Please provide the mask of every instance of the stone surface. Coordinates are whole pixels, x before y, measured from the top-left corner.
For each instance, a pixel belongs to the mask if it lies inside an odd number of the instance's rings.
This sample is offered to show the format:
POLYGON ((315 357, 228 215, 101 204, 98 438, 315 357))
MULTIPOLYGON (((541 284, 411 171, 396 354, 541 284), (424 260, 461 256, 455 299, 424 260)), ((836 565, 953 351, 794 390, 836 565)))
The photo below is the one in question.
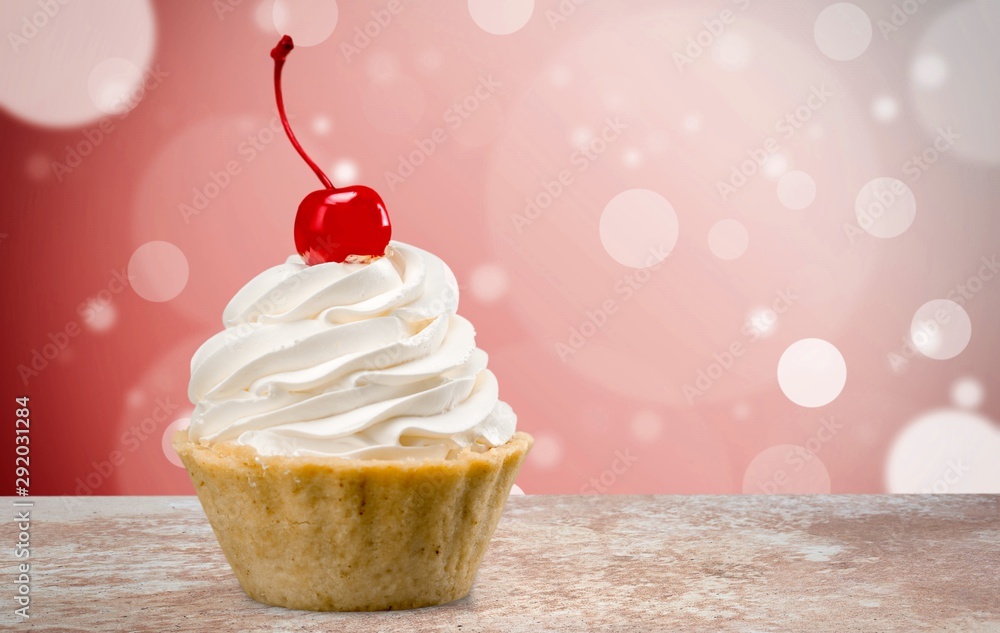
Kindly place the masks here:
MULTIPOLYGON (((195 497, 34 498, 31 510, 32 617, 26 622, 12 616, 16 522, 9 518, 0 523, 1 575, 7 579, 0 629, 48 631, 463 631, 697 630, 712 631, 1000 631, 1000 496, 740 496, 684 497, 662 496, 512 496, 470 596, 448 605, 405 612, 346 614, 290 611, 254 603, 239 589, 195 497)), ((5 499, 8 517, 13 517, 12 498, 5 499)))

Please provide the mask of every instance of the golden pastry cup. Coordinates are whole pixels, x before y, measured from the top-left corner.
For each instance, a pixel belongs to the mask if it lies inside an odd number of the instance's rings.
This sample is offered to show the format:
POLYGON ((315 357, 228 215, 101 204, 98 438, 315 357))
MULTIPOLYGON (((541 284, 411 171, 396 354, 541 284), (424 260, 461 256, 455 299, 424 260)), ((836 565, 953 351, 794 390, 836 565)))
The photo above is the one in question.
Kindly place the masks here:
POLYGON ((464 449, 448 459, 402 460, 356 460, 333 457, 260 456, 253 448, 225 442, 203 445, 190 441, 186 429, 174 434, 173 445, 187 469, 217 539, 243 590, 253 599, 269 605, 316 611, 366 611, 408 609, 448 603, 469 593, 518 471, 534 440, 529 435, 518 431, 506 444, 480 452, 464 449))

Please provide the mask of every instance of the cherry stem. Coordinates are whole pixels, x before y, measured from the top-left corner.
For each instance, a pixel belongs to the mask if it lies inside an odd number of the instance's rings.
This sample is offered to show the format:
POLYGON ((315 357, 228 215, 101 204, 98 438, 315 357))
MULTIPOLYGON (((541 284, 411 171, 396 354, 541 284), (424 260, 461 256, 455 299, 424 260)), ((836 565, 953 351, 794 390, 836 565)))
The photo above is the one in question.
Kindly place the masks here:
POLYGON ((271 57, 275 60, 274 75, 274 83, 277 106, 284 129, 291 143, 305 162, 309 165, 320 180, 327 189, 337 190, 327 176, 305 152, 297 140, 288 121, 284 106, 281 85, 281 74, 287 56, 294 47, 292 38, 285 34, 271 52, 271 57))

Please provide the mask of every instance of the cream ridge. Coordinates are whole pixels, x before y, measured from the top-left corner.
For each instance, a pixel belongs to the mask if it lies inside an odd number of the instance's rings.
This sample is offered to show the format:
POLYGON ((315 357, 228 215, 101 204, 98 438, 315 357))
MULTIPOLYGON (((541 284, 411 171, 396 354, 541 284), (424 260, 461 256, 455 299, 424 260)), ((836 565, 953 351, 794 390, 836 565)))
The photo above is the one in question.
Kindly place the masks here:
POLYGON ((222 317, 226 329, 206 341, 192 357, 189 397, 195 406, 188 437, 201 444, 229 441, 253 447, 260 455, 329 456, 364 459, 446 458, 452 451, 468 446, 481 450, 505 444, 515 432, 516 416, 506 403, 499 401, 497 379, 487 367, 487 354, 476 347, 474 327, 457 313, 459 295, 454 274, 440 258, 418 248, 392 240, 384 256, 367 263, 324 263, 308 267, 298 255, 261 273, 239 291, 226 308, 222 317))

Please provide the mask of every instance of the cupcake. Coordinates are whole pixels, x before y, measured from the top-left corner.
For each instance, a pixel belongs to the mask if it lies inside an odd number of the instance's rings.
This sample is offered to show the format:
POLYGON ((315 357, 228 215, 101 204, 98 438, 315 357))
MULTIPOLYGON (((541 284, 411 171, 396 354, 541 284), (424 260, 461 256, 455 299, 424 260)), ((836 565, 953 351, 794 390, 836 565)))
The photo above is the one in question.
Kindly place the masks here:
MULTIPOLYGON (((257 276, 236 294, 223 313, 224 330, 202 345, 192 359, 189 397, 196 406, 188 428, 177 433, 172 442, 188 472, 219 543, 242 588, 252 599, 275 606, 322 611, 410 609, 453 601, 468 594, 522 462, 532 443, 531 436, 515 431, 516 415, 499 397, 496 377, 487 367, 487 354, 476 347, 473 325, 457 314, 458 292, 455 276, 443 261, 422 249, 389 239, 389 219, 379 195, 365 187, 335 188, 323 177, 326 189, 308 195, 296 216, 297 255, 257 276)), ((286 36, 275 50, 275 86, 280 90, 280 68, 292 45, 286 36)))

